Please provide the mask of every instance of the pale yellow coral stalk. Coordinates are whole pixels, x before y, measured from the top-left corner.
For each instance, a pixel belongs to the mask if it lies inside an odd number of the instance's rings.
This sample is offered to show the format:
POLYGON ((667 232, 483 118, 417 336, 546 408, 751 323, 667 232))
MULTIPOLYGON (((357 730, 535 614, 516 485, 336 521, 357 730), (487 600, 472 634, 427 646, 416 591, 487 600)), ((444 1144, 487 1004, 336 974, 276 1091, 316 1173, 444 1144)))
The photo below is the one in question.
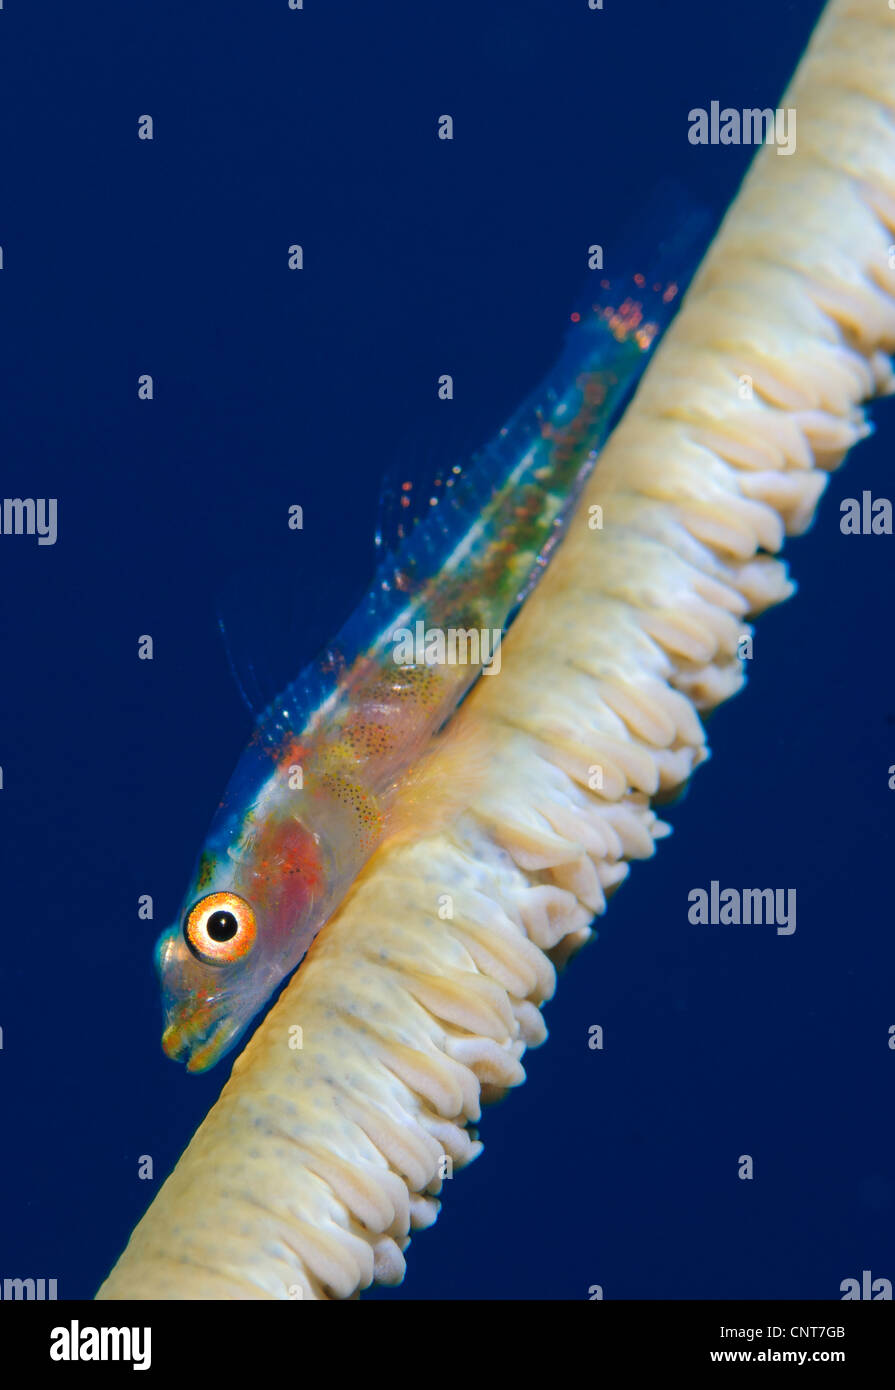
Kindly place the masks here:
POLYGON ((809 524, 828 471, 865 430, 859 403, 890 386, 888 354, 895 345, 895 273, 888 264, 895 208, 895 16, 881 0, 831 0, 783 104, 798 111, 798 149, 784 158, 770 145, 760 153, 627 414, 605 451, 571 531, 505 643, 501 675, 479 682, 436 766, 446 803, 438 832, 404 838, 380 852, 236 1063, 230 1080, 98 1294, 102 1298, 222 1298, 349 1297, 374 1280, 400 1280, 409 1229, 431 1223, 446 1159, 459 1167, 479 1151, 467 1128, 485 1098, 521 1081, 523 1051, 545 1036, 539 1007, 554 989, 554 963, 581 943, 632 859, 649 856, 663 828, 650 798, 679 786, 706 754, 699 715, 736 691, 743 679, 736 649, 747 618, 791 592, 784 568, 771 554, 809 524), (459 812, 457 787, 470 789, 459 812))

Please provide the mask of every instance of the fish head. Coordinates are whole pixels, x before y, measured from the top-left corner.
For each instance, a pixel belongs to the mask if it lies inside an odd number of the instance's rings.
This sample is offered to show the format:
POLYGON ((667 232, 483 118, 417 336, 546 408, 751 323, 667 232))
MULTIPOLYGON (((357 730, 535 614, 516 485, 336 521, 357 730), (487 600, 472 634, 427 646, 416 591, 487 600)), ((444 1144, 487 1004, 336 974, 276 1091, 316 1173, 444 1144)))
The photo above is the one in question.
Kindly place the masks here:
POLYGON ((238 835, 221 850, 219 837, 213 833, 203 851, 178 920, 163 933, 156 946, 156 964, 161 983, 164 1020, 162 1047, 171 1059, 185 1061, 188 1072, 206 1071, 230 1050, 285 976, 298 964, 328 914, 324 841, 293 814, 267 814, 259 822, 250 815, 238 835))

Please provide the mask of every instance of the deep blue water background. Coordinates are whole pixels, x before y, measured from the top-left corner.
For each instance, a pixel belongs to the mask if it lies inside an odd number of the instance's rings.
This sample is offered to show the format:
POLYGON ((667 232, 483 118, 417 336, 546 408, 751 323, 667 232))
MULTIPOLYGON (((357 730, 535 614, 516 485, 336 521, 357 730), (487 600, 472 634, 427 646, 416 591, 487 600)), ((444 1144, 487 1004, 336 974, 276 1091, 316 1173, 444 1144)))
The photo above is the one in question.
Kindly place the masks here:
MULTIPOLYGON (((58 1277, 60 1297, 90 1297, 225 1080, 229 1064, 193 1079, 162 1056, 151 944, 177 909, 198 845, 250 728, 214 624, 216 599, 234 572, 262 612, 274 612, 297 548, 295 600, 308 633, 334 629, 370 569, 378 480, 396 456, 437 456, 444 435, 481 444, 551 365, 583 274, 583 247, 612 237, 668 172, 720 214, 747 166, 749 150, 691 148, 685 118, 693 105, 774 106, 821 7, 757 0, 745 11, 706 0, 675 4, 493 3, 285 3, 16 3, 0 14, 2 495, 59 497, 59 543, 0 537, 0 723, 2 887, 0 1277, 58 1277), (455 375, 455 402, 436 402, 433 382, 446 369, 455 375), (452 145, 433 136, 442 111, 456 118, 452 145), (156 921, 137 921, 138 894, 154 895, 156 921), (137 1157, 154 1155, 156 1182, 137 1181, 137 1157), (302 503, 306 529, 287 532, 286 508, 302 503), (136 400, 141 372, 154 374, 156 400, 136 400), (305 271, 286 270, 290 243, 305 246, 305 271), (155 660, 136 661, 139 634, 154 635, 155 660), (141 113, 155 117, 154 142, 136 140, 141 113)), ((712 719, 713 758, 670 816, 676 832, 614 898, 597 942, 572 964, 547 1012, 551 1042, 528 1058, 528 1084, 483 1119, 484 1157, 448 1185, 438 1226, 413 1241, 404 1288, 371 1297, 582 1298, 599 1282, 607 1298, 838 1297, 840 1281, 864 1269, 893 1279, 892 960, 890 764, 895 763, 891 594, 894 537, 841 537, 837 501, 866 487, 887 495, 895 408, 876 408, 877 433, 833 480, 812 534, 788 547, 801 595, 760 622, 747 691, 712 719), (711 881, 798 889, 798 931, 690 926, 686 893, 711 881), (741 1153, 754 1155, 755 1181, 736 1178, 741 1153), (586 1046, 591 1023, 605 1027, 604 1052, 586 1046)), ((311 651, 286 652, 296 670, 311 651)))

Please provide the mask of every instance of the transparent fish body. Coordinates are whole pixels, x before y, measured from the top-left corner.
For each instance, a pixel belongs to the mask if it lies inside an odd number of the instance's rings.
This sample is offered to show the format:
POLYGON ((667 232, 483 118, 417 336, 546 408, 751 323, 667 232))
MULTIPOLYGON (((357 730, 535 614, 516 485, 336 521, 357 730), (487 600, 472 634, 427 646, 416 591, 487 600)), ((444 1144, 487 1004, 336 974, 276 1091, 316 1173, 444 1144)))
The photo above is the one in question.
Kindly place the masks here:
POLYGON ((674 310, 678 286, 638 276, 604 285, 604 297, 577 316, 557 366, 489 445, 464 469, 455 468, 434 482, 430 508, 381 563, 363 600, 329 647, 264 712, 226 790, 198 861, 179 920, 161 936, 156 954, 165 1011, 164 1049, 194 1072, 204 1070, 226 1053, 307 950, 389 828, 390 814, 406 778, 477 679, 499 675, 501 638, 558 545, 616 411, 639 377, 654 341, 674 310))

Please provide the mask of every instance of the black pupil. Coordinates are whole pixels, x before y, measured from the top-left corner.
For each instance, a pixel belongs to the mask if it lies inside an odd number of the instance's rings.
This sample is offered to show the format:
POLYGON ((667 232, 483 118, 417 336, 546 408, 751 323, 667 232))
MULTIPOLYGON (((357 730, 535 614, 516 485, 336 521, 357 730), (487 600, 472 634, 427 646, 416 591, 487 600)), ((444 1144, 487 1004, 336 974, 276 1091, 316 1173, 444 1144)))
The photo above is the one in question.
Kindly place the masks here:
POLYGON ((238 921, 232 912, 220 910, 212 914, 207 920, 206 930, 209 937, 216 942, 225 942, 230 940, 238 933, 238 921))

